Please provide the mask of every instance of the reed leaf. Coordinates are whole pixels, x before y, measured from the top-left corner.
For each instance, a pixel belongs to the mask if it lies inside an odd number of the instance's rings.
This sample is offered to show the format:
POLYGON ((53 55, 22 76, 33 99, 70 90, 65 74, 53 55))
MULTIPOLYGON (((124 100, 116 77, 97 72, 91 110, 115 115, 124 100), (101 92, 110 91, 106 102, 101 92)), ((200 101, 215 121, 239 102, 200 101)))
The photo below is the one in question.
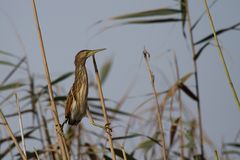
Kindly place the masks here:
POLYGON ((116 20, 122 19, 137 18, 147 17, 152 16, 150 17, 155 16, 165 16, 170 15, 177 14, 181 13, 181 10, 169 8, 160 8, 156 9, 144 11, 132 13, 127 14, 114 17, 110 18, 116 20))
POLYGON ((24 83, 16 82, 12 82, 14 83, 10 83, 5 85, 1 85, 0 87, 0 91, 3 91, 13 89, 19 88, 25 85, 24 83))
MULTIPOLYGON (((216 30, 216 35, 220 35, 228 31, 232 30, 236 30, 239 25, 240 27, 240 22, 237 23, 229 27, 221 29, 217 31, 216 30)), ((212 33, 208 35, 194 43, 194 45, 198 45, 204 42, 207 42, 213 39, 214 38, 214 34, 212 33)))
POLYGON ((170 130, 170 142, 169 146, 171 147, 173 143, 174 138, 178 127, 178 125, 180 118, 179 117, 177 118, 172 122, 170 130))
POLYGON ((111 60, 113 59, 110 59, 106 61, 100 69, 100 75, 101 83, 103 84, 105 81, 109 73, 112 66, 113 61, 111 60))

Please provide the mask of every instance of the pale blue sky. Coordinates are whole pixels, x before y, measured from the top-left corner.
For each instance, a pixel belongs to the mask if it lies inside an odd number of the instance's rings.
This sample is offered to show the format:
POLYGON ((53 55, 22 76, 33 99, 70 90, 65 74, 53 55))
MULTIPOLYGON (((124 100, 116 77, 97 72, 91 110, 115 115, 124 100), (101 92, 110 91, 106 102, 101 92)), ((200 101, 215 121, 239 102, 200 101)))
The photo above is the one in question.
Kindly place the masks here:
MULTIPOLYGON (((181 76, 193 70, 189 43, 187 44, 182 35, 181 23, 174 24, 138 25, 132 25, 114 28, 106 31, 96 37, 91 39, 92 36, 98 32, 104 27, 113 23, 108 21, 93 27, 89 29, 90 26, 99 20, 103 20, 110 17, 127 13, 163 7, 177 7, 176 2, 164 0, 160 1, 141 1, 137 0, 127 1, 115 1, 105 0, 99 1, 89 0, 87 1, 36 1, 37 8, 50 71, 53 78, 74 69, 73 60, 76 53, 81 49, 107 48, 106 52, 97 56, 97 60, 100 67, 106 59, 113 58, 114 62, 109 76, 105 84, 103 89, 105 96, 117 100, 122 96, 133 79, 137 76, 137 81, 130 95, 140 95, 152 92, 145 65, 142 60, 142 51, 145 46, 151 54, 151 58, 150 63, 156 76, 157 88, 160 91, 166 90, 169 86, 165 83, 160 71, 166 75, 170 84, 174 84, 173 68, 172 64, 173 60, 172 52, 176 52, 179 63, 181 76)), ((238 130, 240 129, 238 123, 240 120, 239 111, 235 103, 225 75, 223 67, 216 49, 211 45, 204 52, 199 59, 198 64, 199 68, 200 92, 202 108, 203 126, 206 132, 219 148, 222 141, 233 141, 238 130)), ((37 41, 35 25, 30 1, 7 1, 2 0, 0 3, 0 20, 1 24, 0 35, 0 50, 8 51, 19 56, 25 55, 23 50, 9 21, 13 22, 24 43, 30 63, 31 71, 36 74, 43 74, 43 68, 38 41, 37 41), (6 13, 10 18, 6 18, 6 13)), ((240 33, 236 31, 231 31, 219 37, 231 76, 237 91, 240 95, 240 74, 239 70, 240 66, 239 62, 240 58, 239 49, 240 33)), ((240 21, 239 14, 240 1, 236 0, 231 0, 227 1, 218 1, 211 11, 217 29, 230 26, 240 21)), ((194 37, 195 41, 207 35, 211 32, 206 15, 194 31, 194 37)), ((190 1, 190 10, 193 23, 204 10, 203 1, 190 1)), ((128 110, 129 106, 134 107, 141 102, 137 99, 134 101, 129 101, 124 105, 124 109, 128 110)), ((186 104, 195 113, 196 104, 185 98, 186 104)), ((66 90, 71 86, 73 78, 73 77, 63 83, 66 90)), ((92 61, 87 65, 91 73, 92 70, 92 61)), ((186 84, 193 85, 193 79, 186 84)), ((7 71, 1 70, 5 77, 7 71)), ((90 79, 94 79, 93 75, 90 75, 90 79)))

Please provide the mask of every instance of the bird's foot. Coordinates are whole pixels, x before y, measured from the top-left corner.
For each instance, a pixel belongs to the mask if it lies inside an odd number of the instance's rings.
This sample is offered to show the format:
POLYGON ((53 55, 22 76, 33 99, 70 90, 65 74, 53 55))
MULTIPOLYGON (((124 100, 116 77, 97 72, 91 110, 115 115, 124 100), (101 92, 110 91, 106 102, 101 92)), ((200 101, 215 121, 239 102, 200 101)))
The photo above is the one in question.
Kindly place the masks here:
POLYGON ((110 126, 111 123, 106 123, 104 126, 105 131, 110 134, 111 134, 112 130, 112 128, 110 126))
POLYGON ((67 118, 62 124, 58 124, 56 125, 57 131, 57 133, 61 135, 62 137, 63 135, 63 128, 65 124, 66 122, 67 124, 67 118))
POLYGON ((104 126, 96 123, 95 122, 90 120, 89 122, 91 122, 89 123, 97 127, 104 129, 106 132, 110 134, 112 131, 111 126, 110 128, 110 123, 106 123, 104 126))
POLYGON ((56 128, 57 134, 61 135, 62 137, 63 135, 63 126, 60 124, 56 124, 56 128))

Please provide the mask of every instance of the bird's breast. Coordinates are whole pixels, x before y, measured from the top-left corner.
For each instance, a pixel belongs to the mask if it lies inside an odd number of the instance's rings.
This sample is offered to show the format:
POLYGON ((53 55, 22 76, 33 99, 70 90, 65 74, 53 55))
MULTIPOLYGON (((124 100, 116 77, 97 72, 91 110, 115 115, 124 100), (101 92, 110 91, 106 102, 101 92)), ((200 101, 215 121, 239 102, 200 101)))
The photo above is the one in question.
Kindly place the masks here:
MULTIPOLYGON (((87 97, 88 91, 87 86, 80 83, 76 83, 74 84, 78 86, 75 87, 76 90, 74 90, 75 94, 74 92, 73 102, 71 106, 71 112, 70 121, 75 121, 75 123, 79 123, 84 116, 86 115, 87 103, 87 97)), ((72 87, 74 88, 74 86, 72 87)))
POLYGON ((67 107, 70 109, 64 111, 67 118, 69 119, 68 123, 74 125, 78 124, 81 120, 86 114, 87 105, 88 87, 88 78, 85 66, 79 65, 81 66, 77 66, 75 72, 75 80, 69 94, 67 101, 67 107))

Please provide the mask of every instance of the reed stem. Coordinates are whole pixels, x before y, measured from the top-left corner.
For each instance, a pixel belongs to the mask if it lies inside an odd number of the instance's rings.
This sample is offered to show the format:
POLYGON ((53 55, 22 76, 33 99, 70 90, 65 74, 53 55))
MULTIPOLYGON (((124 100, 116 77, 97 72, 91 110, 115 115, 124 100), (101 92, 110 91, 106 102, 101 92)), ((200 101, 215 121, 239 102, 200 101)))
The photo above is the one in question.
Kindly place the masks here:
POLYGON ((32 0, 32 6, 34 14, 34 18, 36 25, 38 38, 40 45, 41 53, 43 61, 44 66, 45 76, 48 86, 48 90, 50 98, 52 113, 53 118, 54 120, 56 133, 58 140, 62 156, 63 160, 67 160, 70 159, 68 153, 66 144, 65 139, 62 132, 59 121, 56 106, 53 95, 53 92, 51 84, 51 80, 48 67, 45 51, 43 42, 42 37, 40 26, 38 18, 37 10, 36 9, 35 0, 32 0))
MULTIPOLYGON (((103 93, 102 89, 101 82, 98 70, 97 65, 94 54, 92 57, 93 57, 93 63, 95 71, 96 78, 98 89, 98 93, 99 95, 102 108, 102 111, 104 116, 105 124, 110 126, 110 122, 108 117, 105 105, 103 93)), ((108 140, 109 144, 112 157, 113 160, 116 160, 116 157, 113 144, 111 132, 111 131, 110 127, 109 129, 106 129, 106 132, 108 136, 108 140)))
POLYGON ((202 120, 201 110, 200 97, 199 88, 198 71, 197 63, 194 59, 194 58, 196 54, 196 50, 194 44, 193 34, 191 28, 192 28, 190 15, 188 3, 188 0, 186 0, 186 14, 187 18, 188 30, 190 37, 190 42, 192 51, 193 59, 194 73, 195 79, 196 91, 196 95, 198 99, 197 104, 198 121, 199 125, 199 130, 200 144, 201 156, 204 157, 204 152, 203 137, 202 120))
POLYGON ((158 97, 154 82, 154 76, 151 70, 148 60, 150 56, 150 54, 146 51, 148 50, 144 49, 143 53, 144 55, 144 59, 147 67, 148 73, 149 71, 149 76, 152 87, 154 94, 156 102, 157 106, 156 104, 157 112, 157 118, 160 134, 160 144, 162 144, 161 151, 162 155, 164 160, 165 160, 169 159, 167 157, 167 151, 165 142, 163 126, 162 121, 162 115, 161 113, 162 109, 161 109, 158 101, 158 97))
POLYGON ((211 14, 210 13, 208 5, 206 0, 204 0, 205 7, 209 20, 209 21, 212 31, 217 48, 220 58, 224 67, 225 73, 227 77, 227 79, 231 89, 233 95, 236 103, 238 106, 239 112, 240 110, 240 104, 237 93, 234 86, 229 73, 222 50, 219 43, 215 28, 212 18, 211 14))

